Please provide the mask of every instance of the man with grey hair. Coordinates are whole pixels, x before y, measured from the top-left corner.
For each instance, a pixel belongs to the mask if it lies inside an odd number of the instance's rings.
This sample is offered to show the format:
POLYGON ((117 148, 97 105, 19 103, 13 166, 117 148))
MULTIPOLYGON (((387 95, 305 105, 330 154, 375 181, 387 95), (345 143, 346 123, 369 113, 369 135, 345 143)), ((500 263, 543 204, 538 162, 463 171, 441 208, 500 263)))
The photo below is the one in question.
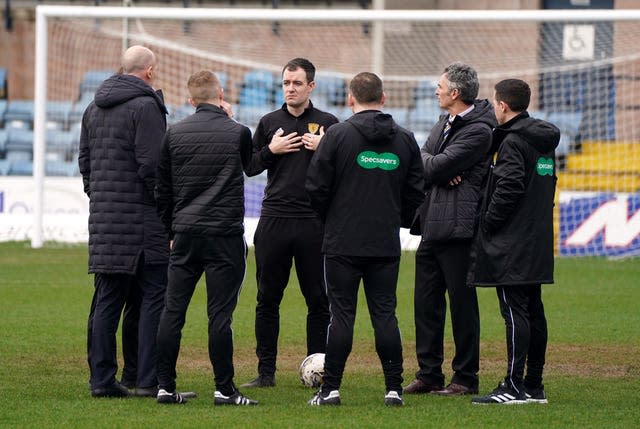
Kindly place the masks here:
POLYGON ((130 394, 127 388, 117 381, 116 333, 125 302, 133 296, 137 297, 139 304, 136 394, 140 396, 155 396, 157 392, 156 357, 156 335, 167 282, 167 268, 169 252, 169 239, 156 212, 154 195, 155 171, 160 153, 160 145, 166 129, 166 110, 161 93, 153 89, 156 61, 154 53, 146 47, 137 45, 128 48, 121 59, 122 72, 106 79, 98 89, 94 99, 83 114, 79 154, 79 167, 83 178, 84 190, 90 199, 89 220, 89 272, 94 274, 94 295, 88 321, 88 356, 91 394, 95 397, 124 397, 130 394))
POLYGON ((457 62, 446 67, 437 84, 436 94, 441 108, 447 111, 433 128, 421 151, 425 177, 425 200, 414 222, 413 232, 423 235, 416 254, 416 266, 414 304, 416 332, 416 350, 419 367, 416 377, 403 391, 408 394, 433 393, 446 396, 478 393, 479 360, 479 315, 476 291, 465 284, 475 217, 483 179, 488 167, 492 130, 496 125, 495 115, 489 100, 477 100, 479 85, 476 71, 468 65, 457 62), (444 388, 445 377, 442 370, 444 355, 443 344, 446 313, 446 293, 449 297, 455 352, 452 362, 453 375, 450 384, 444 388))

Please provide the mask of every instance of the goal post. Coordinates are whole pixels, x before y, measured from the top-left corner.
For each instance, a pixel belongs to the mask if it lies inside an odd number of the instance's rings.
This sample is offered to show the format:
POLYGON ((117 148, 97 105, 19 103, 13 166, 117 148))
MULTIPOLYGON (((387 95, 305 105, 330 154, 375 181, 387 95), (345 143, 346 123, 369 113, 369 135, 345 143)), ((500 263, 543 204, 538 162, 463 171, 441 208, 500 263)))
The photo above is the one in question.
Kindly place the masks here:
MULTIPOLYGON (((70 100, 76 108, 74 120, 91 95, 83 85, 89 72, 115 72, 123 46, 146 44, 158 54, 159 72, 157 87, 163 89, 170 110, 169 123, 185 116, 186 78, 199 68, 210 68, 221 76, 227 101, 233 103, 236 119, 254 128, 260 116, 281 106, 280 69, 287 60, 299 56, 308 58, 317 66, 316 87, 311 97, 314 104, 345 120, 350 113, 344 102, 345 87, 351 77, 361 71, 376 71, 383 79, 388 98, 385 108, 402 125, 412 131, 421 145, 440 112, 435 99, 433 83, 447 64, 459 60, 471 64, 479 73, 481 98, 491 98, 493 85, 501 79, 514 77, 526 80, 532 86, 531 114, 558 124, 563 133, 558 153, 560 204, 579 198, 621 193, 631 213, 636 210, 640 183, 640 128, 635 125, 640 93, 640 53, 635 49, 640 32, 640 10, 472 10, 280 9, 149 7, 93 7, 41 5, 36 6, 35 95, 33 180, 35 193, 32 247, 43 246, 43 214, 46 210, 44 185, 48 160, 47 137, 50 122, 48 102, 70 100)), ((568 245, 566 253, 559 244, 559 254, 598 254, 597 244, 574 237, 578 225, 562 232, 561 218, 570 223, 587 219, 589 211, 583 203, 578 212, 558 210, 555 217, 559 243, 568 245)), ((625 226, 629 236, 635 229, 629 214, 625 226)), ((614 226, 606 224, 592 226, 596 234, 614 226)), ((580 237, 589 236, 582 229, 580 237)))

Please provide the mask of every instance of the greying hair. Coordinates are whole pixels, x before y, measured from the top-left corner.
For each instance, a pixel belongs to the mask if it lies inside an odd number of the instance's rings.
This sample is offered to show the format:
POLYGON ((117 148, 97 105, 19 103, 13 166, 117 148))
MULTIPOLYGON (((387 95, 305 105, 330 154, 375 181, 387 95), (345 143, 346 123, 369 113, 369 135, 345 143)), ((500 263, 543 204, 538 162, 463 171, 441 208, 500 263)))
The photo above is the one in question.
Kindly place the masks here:
POLYGON ((472 104, 477 97, 479 90, 479 83, 476 71, 470 66, 461 62, 454 62, 446 67, 444 71, 449 82, 449 90, 458 89, 460 93, 461 100, 466 104, 472 104))
POLYGON ((155 59, 154 53, 149 49, 140 45, 134 45, 126 50, 122 59, 122 69, 125 74, 130 74, 146 70, 149 66, 154 65, 155 59))

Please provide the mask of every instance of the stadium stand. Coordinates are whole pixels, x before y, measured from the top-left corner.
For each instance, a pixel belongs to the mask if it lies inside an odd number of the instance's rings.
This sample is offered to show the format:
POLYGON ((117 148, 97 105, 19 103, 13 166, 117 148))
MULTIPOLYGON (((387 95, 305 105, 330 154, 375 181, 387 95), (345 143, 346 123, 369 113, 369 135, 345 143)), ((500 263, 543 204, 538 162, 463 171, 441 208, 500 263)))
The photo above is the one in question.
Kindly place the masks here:
POLYGON ((8 94, 7 87, 7 76, 8 72, 7 68, 0 68, 0 99, 6 99, 8 94))
POLYGON ((85 73, 80 85, 79 89, 82 99, 84 94, 89 94, 93 95, 102 82, 109 77, 115 73, 110 70, 90 70, 85 73))
POLYGON ((73 101, 48 101, 46 108, 47 128, 54 129, 65 130, 69 128, 69 120, 73 105, 73 101))
POLYGON ((8 102, 4 115, 4 125, 6 129, 8 123, 13 127, 19 127, 33 129, 34 105, 33 100, 26 100, 12 100, 8 102))
POLYGON ((6 143, 6 149, 5 158, 12 160, 32 160, 33 156, 33 131, 28 129, 20 128, 10 128, 8 131, 8 135, 6 143))
POLYGON ((565 155, 578 149, 579 149, 580 140, 579 133, 582 116, 581 112, 549 112, 546 119, 557 126, 561 132, 561 137, 559 145, 556 151, 556 155, 565 155))
POLYGON ((33 164, 31 160, 23 159, 17 159, 15 160, 11 160, 10 166, 9 170, 8 175, 13 176, 28 176, 33 175, 33 164))

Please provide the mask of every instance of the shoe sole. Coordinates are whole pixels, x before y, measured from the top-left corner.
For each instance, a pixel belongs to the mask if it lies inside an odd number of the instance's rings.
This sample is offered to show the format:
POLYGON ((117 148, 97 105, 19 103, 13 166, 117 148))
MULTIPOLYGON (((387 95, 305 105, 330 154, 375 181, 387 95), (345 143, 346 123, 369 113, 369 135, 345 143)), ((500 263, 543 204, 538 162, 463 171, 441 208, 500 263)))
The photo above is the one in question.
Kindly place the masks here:
POLYGON ((520 405, 527 404, 527 400, 511 400, 513 401, 503 402, 472 402, 473 405, 520 405))
POLYGON ((546 399, 537 399, 529 398, 525 401, 528 403, 543 404, 547 404, 548 402, 548 400, 546 399))

